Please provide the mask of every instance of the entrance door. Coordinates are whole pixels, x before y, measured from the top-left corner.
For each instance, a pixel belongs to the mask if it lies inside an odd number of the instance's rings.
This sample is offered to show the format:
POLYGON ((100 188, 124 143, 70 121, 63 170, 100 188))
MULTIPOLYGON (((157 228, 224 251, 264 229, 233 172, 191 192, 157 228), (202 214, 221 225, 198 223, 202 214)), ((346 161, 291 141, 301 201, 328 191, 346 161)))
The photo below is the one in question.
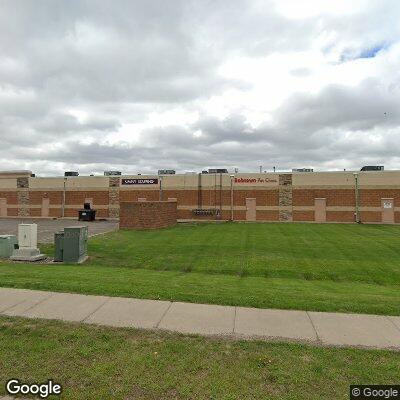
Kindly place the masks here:
POLYGON ((41 216, 44 217, 49 217, 49 209, 50 199, 46 197, 44 197, 43 199, 42 197, 42 201, 41 216))
POLYGON ((315 198, 315 222, 326 222, 326 199, 324 198, 315 198))
POLYGON ((0 198, 0 217, 6 217, 7 215, 7 199, 5 198, 0 198))
POLYGON ((382 223, 394 223, 394 199, 392 198, 383 198, 381 199, 382 213, 382 223))
POLYGON ((256 221, 256 199, 254 198, 246 198, 246 220, 249 221, 256 221))
POLYGON ((85 198, 85 202, 84 200, 85 203, 89 203, 91 208, 93 208, 93 198, 85 198))

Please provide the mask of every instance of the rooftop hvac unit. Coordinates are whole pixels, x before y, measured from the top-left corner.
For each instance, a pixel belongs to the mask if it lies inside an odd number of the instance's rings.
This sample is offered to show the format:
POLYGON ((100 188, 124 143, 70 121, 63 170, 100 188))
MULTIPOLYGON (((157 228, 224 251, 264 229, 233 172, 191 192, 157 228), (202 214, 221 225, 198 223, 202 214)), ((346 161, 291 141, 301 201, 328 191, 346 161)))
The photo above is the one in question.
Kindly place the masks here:
POLYGON ((221 173, 228 173, 228 170, 226 169, 208 169, 208 173, 212 174, 221 173))
POLYGON ((104 171, 104 176, 119 176, 123 174, 119 171, 104 171))
POLYGON ((313 172, 313 169, 311 168, 295 168, 297 169, 292 169, 292 172, 313 172))
POLYGON ((382 171, 384 170, 384 166, 365 166, 361 168, 361 171, 382 171))
POLYGON ((66 171, 64 174, 65 177, 79 176, 79 173, 76 171, 66 171))

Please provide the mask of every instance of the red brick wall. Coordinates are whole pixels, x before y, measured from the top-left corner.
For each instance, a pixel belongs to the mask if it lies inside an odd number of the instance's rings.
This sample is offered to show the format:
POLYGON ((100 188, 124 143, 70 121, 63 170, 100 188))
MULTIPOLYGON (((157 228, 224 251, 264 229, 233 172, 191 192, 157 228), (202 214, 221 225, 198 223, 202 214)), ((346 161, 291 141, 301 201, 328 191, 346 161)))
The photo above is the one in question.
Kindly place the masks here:
POLYGON ((17 191, 12 191, 14 192, 8 191, 0 191, 0 198, 6 198, 7 200, 7 204, 17 205, 17 191))
POLYGON ((329 222, 355 222, 355 219, 354 212, 348 211, 327 211, 326 214, 326 221, 329 222))
POLYGON ((18 209, 14 208, 8 208, 7 212, 7 216, 11 216, 14 217, 18 215, 18 209))
POLYGON ((53 205, 60 205, 62 204, 63 192, 59 191, 60 192, 50 191, 31 191, 29 192, 30 204, 33 205, 41 205, 42 203, 42 199, 45 198, 49 198, 50 204, 53 205))
POLYGON ((382 222, 382 212, 380 211, 360 211, 360 220, 363 222, 382 222))
POLYGON ((157 190, 120 190, 120 202, 134 202, 138 201, 138 198, 146 198, 147 201, 159 201, 159 191, 157 190))
POLYGON ((400 206, 400 190, 392 189, 360 189, 359 193, 360 195, 360 206, 366 206, 381 207, 381 198, 394 198, 394 206, 400 206))
MULTIPOLYGON (((327 214, 327 222, 354 222, 355 194, 353 187, 346 188, 330 186, 318 189, 312 188, 297 188, 293 186, 292 191, 292 204, 294 208, 292 215, 294 221, 314 221, 314 210, 315 198, 326 198, 327 214), (295 209, 300 206, 310 209, 295 209)), ((231 216, 230 208, 231 202, 231 192, 229 186, 224 186, 223 190, 208 188, 201 191, 201 205, 199 205, 199 192, 196 187, 181 190, 171 189, 164 189, 162 193, 164 202, 169 198, 176 198, 178 207, 177 218, 182 219, 215 220, 229 220, 231 216), (194 215, 193 210, 198 208, 209 209, 220 209, 221 203, 224 209, 221 216, 211 215, 194 215)), ((7 216, 18 216, 18 209, 26 209, 32 217, 40 217, 43 197, 48 197, 50 201, 49 217, 61 217, 62 211, 63 192, 59 188, 38 190, 29 190, 28 204, 24 202, 17 189, 13 190, 0 190, 0 198, 7 199, 7 216)), ((234 187, 234 207, 240 207, 242 210, 234 210, 234 220, 246 220, 246 198, 255 198, 257 207, 256 218, 260 221, 279 221, 279 210, 265 210, 259 209, 268 206, 279 206, 279 188, 270 187, 255 190, 250 187, 234 187)), ((113 211, 109 212, 110 194, 108 187, 84 190, 66 190, 65 217, 77 218, 79 209, 81 209, 86 198, 92 198, 98 218, 119 217, 113 211)), ((360 218, 362 222, 381 222, 381 198, 393 198, 395 208, 400 207, 400 189, 393 189, 389 186, 371 188, 367 186, 359 189, 360 218), (376 207, 376 209, 369 209, 365 207, 376 207)), ((119 202, 137 202, 138 198, 144 198, 149 202, 158 202, 160 197, 160 190, 139 189, 134 187, 123 187, 113 205, 117 210, 119 202)), ((400 224, 400 212, 395 210, 395 222, 400 224)))
MULTIPOLYGON (((256 198, 256 206, 279 206, 279 193, 278 189, 275 190, 238 190, 234 191, 234 205, 239 205, 244 206, 246 203, 246 198, 256 198)), ((229 205, 230 203, 230 196, 229 198, 229 205)))
POLYGON ((315 198, 326 198, 326 206, 355 206, 355 193, 354 189, 297 189, 293 188, 293 206, 314 206, 315 198))
POLYGON ((293 220, 296 221, 313 221, 315 220, 314 215, 314 211, 300 211, 294 210, 293 213, 293 220))
POLYGON ((120 228, 130 229, 156 229, 175 225, 177 222, 177 205, 176 201, 148 201, 144 202, 120 202, 120 228))
POLYGON ((82 209, 86 198, 93 198, 93 208, 95 209, 97 205, 108 205, 109 201, 109 193, 107 189, 103 191, 66 191, 66 205, 79 205, 82 209))
MULTIPOLYGON (((279 211, 275 210, 257 210, 256 213, 256 220, 265 221, 278 221, 279 219, 279 211)), ((245 219, 245 214, 244 217, 245 219)))

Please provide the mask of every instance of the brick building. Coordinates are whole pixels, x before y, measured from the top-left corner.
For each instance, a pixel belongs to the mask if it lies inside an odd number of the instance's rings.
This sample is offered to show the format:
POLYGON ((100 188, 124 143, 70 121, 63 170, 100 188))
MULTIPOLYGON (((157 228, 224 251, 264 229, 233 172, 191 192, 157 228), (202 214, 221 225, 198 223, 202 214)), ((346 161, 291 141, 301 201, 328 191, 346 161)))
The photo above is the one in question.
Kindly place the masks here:
POLYGON ((387 223, 400 222, 400 171, 370 171, 357 173, 357 184, 353 172, 309 172, 277 173, 203 174, 114 176, 70 177, 31 177, 29 171, 0 173, 0 217, 30 216, 35 217, 77 217, 77 211, 82 208, 85 202, 90 202, 96 210, 99 218, 119 218, 120 202, 133 201, 152 201, 177 199, 178 220, 226 220, 287 221, 354 222, 357 217, 362 222, 383 222, 387 223))

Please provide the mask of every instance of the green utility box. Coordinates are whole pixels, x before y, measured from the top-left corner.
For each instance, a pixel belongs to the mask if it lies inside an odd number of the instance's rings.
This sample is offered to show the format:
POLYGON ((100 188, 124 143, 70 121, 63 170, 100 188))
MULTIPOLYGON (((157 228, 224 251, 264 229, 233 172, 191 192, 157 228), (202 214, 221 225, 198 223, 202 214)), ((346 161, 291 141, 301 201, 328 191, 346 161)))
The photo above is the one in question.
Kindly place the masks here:
POLYGON ((18 243, 17 238, 15 235, 0 235, 0 258, 9 258, 12 256, 14 249, 18 248, 18 243))
POLYGON ((82 263, 88 258, 87 253, 88 227, 84 226, 76 226, 74 227, 68 227, 64 228, 64 232, 60 232, 55 234, 55 256, 54 261, 61 261, 67 263, 82 263))
POLYGON ((63 262, 64 239, 64 232, 58 232, 56 233, 55 234, 55 238, 54 242, 55 246, 55 252, 54 261, 57 262, 63 262))

